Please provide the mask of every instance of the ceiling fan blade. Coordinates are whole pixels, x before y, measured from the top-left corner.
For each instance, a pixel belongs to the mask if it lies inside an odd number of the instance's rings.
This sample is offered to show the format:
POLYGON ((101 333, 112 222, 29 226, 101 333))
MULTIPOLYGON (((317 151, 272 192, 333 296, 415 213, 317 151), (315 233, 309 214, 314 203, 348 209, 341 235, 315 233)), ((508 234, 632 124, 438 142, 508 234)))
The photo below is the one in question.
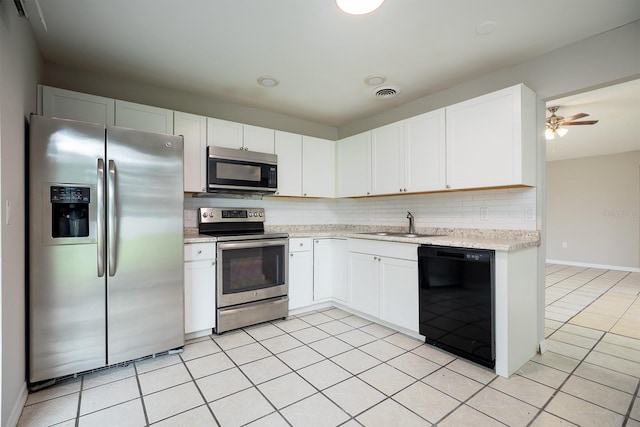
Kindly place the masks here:
POLYGON ((571 122, 565 122, 560 126, 577 125, 592 125, 598 123, 598 120, 587 120, 589 121, 571 122))
POLYGON ((589 116, 589 114, 583 113, 579 113, 577 114, 572 116, 566 117, 564 119, 565 122, 573 121, 581 118, 589 116))

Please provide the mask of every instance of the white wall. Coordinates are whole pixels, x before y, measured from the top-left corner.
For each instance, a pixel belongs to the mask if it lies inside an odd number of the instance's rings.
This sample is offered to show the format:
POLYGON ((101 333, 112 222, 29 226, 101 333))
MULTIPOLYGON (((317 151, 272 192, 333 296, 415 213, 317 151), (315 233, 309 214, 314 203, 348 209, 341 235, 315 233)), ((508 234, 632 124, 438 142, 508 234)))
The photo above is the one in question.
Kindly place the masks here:
MULTIPOLYGON (((415 225, 419 228, 466 228, 491 229, 536 230, 535 217, 527 217, 524 209, 531 209, 535 214, 536 188, 522 189, 492 190, 461 192, 349 199, 309 199, 266 197, 262 200, 257 199, 199 198, 185 198, 185 210, 194 210, 200 207, 265 207, 267 225, 304 225, 327 224, 354 225, 408 226, 407 211, 411 211, 415 218, 415 225), (480 207, 487 209, 489 217, 485 220, 480 218, 480 207)), ((185 226, 197 227, 195 214, 187 213, 185 226)))
POLYGON ((41 59, 28 21, 18 17, 13 1, 1 1, 0 6, 0 159, 1 241, 0 247, 1 267, 1 297, 2 301, 1 330, 2 351, 1 390, 1 426, 11 426, 16 424, 26 397, 25 367, 25 181, 24 177, 25 125, 30 112, 35 112, 35 89, 42 67, 41 59), (7 219, 6 203, 10 203, 10 217, 7 219))
POLYGON ((547 259, 554 261, 616 267, 626 269, 640 269, 640 151, 628 153, 551 162, 547 163, 547 259), (567 244, 566 248, 561 247, 563 242, 567 244))

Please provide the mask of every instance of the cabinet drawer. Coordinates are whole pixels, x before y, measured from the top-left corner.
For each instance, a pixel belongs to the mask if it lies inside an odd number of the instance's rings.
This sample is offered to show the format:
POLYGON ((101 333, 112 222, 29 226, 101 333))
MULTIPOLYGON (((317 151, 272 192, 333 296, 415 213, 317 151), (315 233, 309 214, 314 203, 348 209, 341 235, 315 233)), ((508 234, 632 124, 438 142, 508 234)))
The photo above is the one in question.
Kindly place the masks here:
POLYGON ((417 244, 395 242, 377 241, 365 239, 348 239, 348 251, 369 254, 373 254, 384 257, 412 260, 417 260, 417 244))
POLYGON ((295 252, 310 251, 312 248, 313 239, 309 238, 289 238, 289 252, 295 252))
POLYGON ((215 243, 191 243, 184 245, 184 260, 189 261, 211 259, 216 259, 216 247, 215 243))

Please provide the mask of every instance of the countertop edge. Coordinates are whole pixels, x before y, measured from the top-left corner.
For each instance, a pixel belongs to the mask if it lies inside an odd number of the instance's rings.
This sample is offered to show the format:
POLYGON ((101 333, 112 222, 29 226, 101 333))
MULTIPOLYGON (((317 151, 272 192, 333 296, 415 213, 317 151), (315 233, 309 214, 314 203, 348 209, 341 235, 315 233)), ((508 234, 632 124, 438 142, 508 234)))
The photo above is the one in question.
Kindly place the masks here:
MULTIPOLYGON (((413 244, 420 245, 437 245, 475 249, 485 249, 510 252, 540 246, 540 238, 513 239, 443 235, 415 238, 410 238, 394 236, 380 236, 364 234, 348 230, 344 231, 338 230, 332 230, 330 231, 296 231, 288 233, 290 238, 340 238, 359 239, 413 244)), ((191 233, 185 233, 184 239, 184 243, 209 243, 218 241, 215 237, 206 235, 191 233)))

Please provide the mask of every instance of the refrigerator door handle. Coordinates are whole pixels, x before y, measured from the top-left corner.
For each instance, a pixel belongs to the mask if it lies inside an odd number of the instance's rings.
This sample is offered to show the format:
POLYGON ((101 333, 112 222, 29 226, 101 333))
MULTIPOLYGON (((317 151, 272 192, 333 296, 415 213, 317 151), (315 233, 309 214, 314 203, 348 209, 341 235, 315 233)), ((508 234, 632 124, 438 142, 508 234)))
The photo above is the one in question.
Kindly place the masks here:
POLYGON ((109 258, 109 276, 114 276, 116 271, 117 242, 116 217, 117 219, 116 204, 116 168, 114 160, 109 160, 108 191, 108 236, 109 258))
POLYGON ((104 213, 104 159, 98 157, 97 166, 97 269, 98 277, 103 277, 105 272, 104 267, 105 254, 104 253, 104 234, 105 230, 104 213))

